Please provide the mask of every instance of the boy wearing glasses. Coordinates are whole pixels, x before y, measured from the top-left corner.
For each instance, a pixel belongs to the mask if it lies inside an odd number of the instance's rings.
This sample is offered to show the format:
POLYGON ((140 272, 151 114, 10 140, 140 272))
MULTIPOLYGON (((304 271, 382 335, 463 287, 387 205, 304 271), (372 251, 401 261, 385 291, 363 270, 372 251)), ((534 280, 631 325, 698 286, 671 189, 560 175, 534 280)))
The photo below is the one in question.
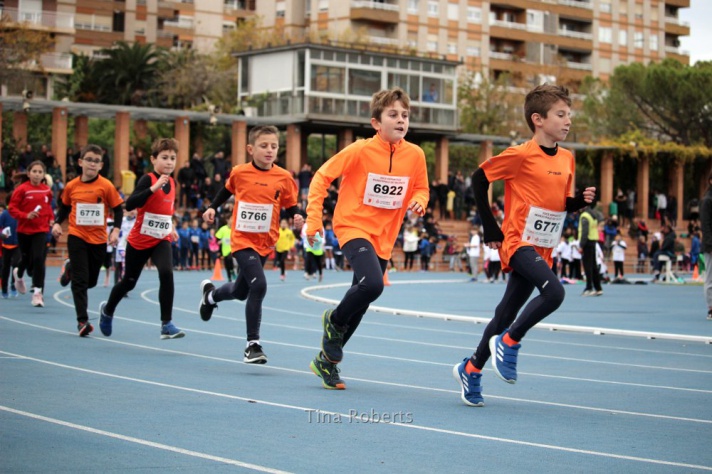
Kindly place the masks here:
POLYGON ((113 184, 99 173, 103 165, 101 147, 89 144, 81 150, 79 162, 82 172, 80 176, 70 181, 63 191, 56 220, 52 227, 52 233, 57 240, 62 234, 61 223, 69 216, 69 223, 67 244, 69 256, 60 279, 61 286, 66 286, 70 281, 77 317, 79 337, 85 337, 93 331, 93 327, 88 320, 88 289, 96 286, 105 257, 107 238, 107 229, 106 222, 109 209, 112 209, 115 221, 114 229, 108 237, 110 245, 116 245, 123 215, 122 208, 123 201, 113 184))

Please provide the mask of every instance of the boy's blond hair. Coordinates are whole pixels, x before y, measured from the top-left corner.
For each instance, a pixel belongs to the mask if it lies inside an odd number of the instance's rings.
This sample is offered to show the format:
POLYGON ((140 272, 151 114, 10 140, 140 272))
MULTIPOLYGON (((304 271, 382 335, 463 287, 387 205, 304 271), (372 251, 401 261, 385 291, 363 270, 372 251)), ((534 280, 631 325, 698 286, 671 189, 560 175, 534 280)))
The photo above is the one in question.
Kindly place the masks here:
POLYGON ((537 113, 543 118, 547 118, 548 112, 555 103, 562 100, 570 107, 572 102, 567 88, 562 86, 553 85, 547 83, 538 86, 529 92, 525 98, 524 111, 526 121, 531 131, 535 133, 535 127, 531 118, 533 114, 537 113))
POLYGON ((380 121, 383 110, 397 101, 400 101, 406 110, 410 110, 410 99, 407 93, 401 87, 397 87, 387 90, 382 90, 374 94, 373 94, 371 102, 371 117, 379 121, 380 121))
POLYGON ((151 150, 151 157, 157 157, 160 152, 165 151, 173 151, 177 153, 178 151, 179 144, 177 140, 173 138, 158 138, 153 142, 151 150))
POLYGON ((263 135, 279 135, 279 130, 274 126, 270 125, 254 126, 249 133, 248 138, 248 144, 254 145, 259 137, 263 135))

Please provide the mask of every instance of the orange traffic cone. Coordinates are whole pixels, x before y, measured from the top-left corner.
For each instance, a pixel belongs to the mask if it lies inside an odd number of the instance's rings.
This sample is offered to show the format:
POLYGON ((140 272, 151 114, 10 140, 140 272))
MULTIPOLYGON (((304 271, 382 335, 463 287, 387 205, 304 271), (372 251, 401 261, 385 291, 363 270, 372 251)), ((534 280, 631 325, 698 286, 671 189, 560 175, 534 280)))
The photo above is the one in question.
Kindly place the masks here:
POLYGON ((211 280, 214 281, 223 281, 224 279, 222 275, 222 269, 221 260, 220 258, 216 258, 215 266, 214 267, 214 271, 211 280))
POLYGON ((391 284, 389 281, 388 275, 388 271, 386 271, 383 276, 384 286, 391 286, 391 284))
POLYGON ((697 263, 694 267, 692 278, 694 282, 699 280, 699 271, 697 263))

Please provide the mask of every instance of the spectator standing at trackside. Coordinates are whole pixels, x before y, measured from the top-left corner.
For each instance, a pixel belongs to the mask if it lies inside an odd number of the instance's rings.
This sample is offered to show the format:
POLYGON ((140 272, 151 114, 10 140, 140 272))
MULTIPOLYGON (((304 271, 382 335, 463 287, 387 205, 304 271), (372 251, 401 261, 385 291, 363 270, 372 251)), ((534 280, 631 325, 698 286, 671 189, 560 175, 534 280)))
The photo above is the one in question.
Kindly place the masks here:
MULTIPOLYGON (((82 148, 79 161, 83 174, 67 183, 61 198, 56 220, 52 228, 52 235, 59 240, 62 234, 62 223, 67 217, 69 221, 67 244, 69 258, 64 265, 64 270, 60 278, 61 285, 65 286, 71 282, 71 288, 76 314, 78 335, 83 338, 94 331, 88 317, 88 289, 96 286, 102 266, 106 265, 108 246, 112 247, 117 244, 123 218, 122 199, 113 184, 99 173, 103 165, 102 150, 99 146, 90 144, 82 148), (113 210, 114 220, 108 217, 108 210, 113 210)), ((108 263, 107 270, 112 266, 108 263)))
POLYGON ((275 267, 279 268, 280 272, 280 280, 285 282, 286 274, 286 261, 289 251, 295 246, 295 236, 293 231, 289 226, 288 219, 280 219, 279 236, 275 245, 275 267))
POLYGON ((662 240, 659 248, 652 256, 653 261, 654 275, 653 283, 659 280, 663 263, 659 260, 661 255, 665 255, 674 261, 675 255, 675 243, 676 235, 669 224, 667 222, 661 226, 662 240))
POLYGON ((403 234, 403 246, 404 258, 405 258, 403 270, 406 271, 412 271, 414 262, 418 249, 418 243, 419 239, 418 234, 413 225, 407 224, 403 234))
POLYGON ((484 406, 481 382, 482 370, 489 358, 496 375, 510 385, 517 381, 517 361, 520 342, 529 330, 560 306, 565 295, 563 286, 552 269, 551 253, 558 244, 567 212, 577 211, 595 198, 595 188, 588 188, 574 198, 571 194, 572 184, 575 174, 575 159, 570 151, 560 148, 559 143, 565 139, 571 126, 571 99, 565 87, 544 84, 533 89, 526 96, 524 107, 526 121, 533 134, 532 139, 520 145, 510 147, 500 154, 485 161, 472 176, 477 206, 482 214, 485 245, 499 251, 504 270, 511 273, 503 296, 486 328, 474 354, 453 367, 452 373, 459 383, 462 401, 469 406, 484 406), (505 198, 504 221, 500 229, 491 210, 488 197, 490 182, 504 180, 505 198), (535 288, 540 294, 529 300, 535 288))
POLYGON ((646 239, 643 235, 639 235, 637 243, 637 252, 638 260, 636 269, 636 273, 646 273, 646 264, 649 257, 649 250, 646 239))
POLYGON ((215 236, 220 242, 220 253, 223 261, 223 265, 227 274, 228 282, 232 282, 233 278, 236 278, 234 259, 231 250, 231 229, 229 225, 230 220, 229 216, 222 218, 223 224, 216 232, 215 236))
POLYGON ((572 249, 567 237, 563 235, 560 240, 560 242, 556 250, 559 255, 560 259, 560 263, 559 270, 558 274, 560 278, 568 278, 572 269, 572 249))
POLYGON ((592 203, 581 212, 579 224, 579 248, 581 249, 583 266, 586 279, 586 286, 581 296, 601 296, 603 293, 601 285, 600 273, 596 261, 596 246, 599 241, 598 221, 594 207, 594 203, 592 203))
POLYGON ((377 133, 371 138, 354 142, 329 159, 315 174, 310 187, 307 211, 308 242, 311 246, 317 241, 316 233, 322 234, 323 202, 330 184, 341 177, 339 198, 333 217, 333 227, 344 255, 351 265, 354 274, 352 284, 336 308, 324 311, 322 315, 323 334, 320 352, 310 364, 311 370, 322 379, 322 385, 328 389, 345 389, 345 383, 340 379, 337 365, 343 359, 343 348, 357 329, 370 304, 380 296, 384 288, 384 275, 405 214, 409 209, 423 216, 430 196, 425 157, 422 148, 405 140, 410 120, 410 98, 404 90, 397 88, 376 92, 371 99, 371 124, 377 133))
POLYGON ((619 232, 612 243, 612 259, 614 263, 614 278, 623 280, 625 277, 624 272, 625 254, 627 247, 627 243, 623 240, 620 232, 619 232))
POLYGON ((217 287, 209 280, 202 280, 201 285, 200 316, 203 321, 208 321, 220 301, 234 300, 245 301, 246 345, 243 355, 243 362, 253 364, 265 364, 267 359, 260 342, 260 330, 262 315, 262 305, 267 289, 267 280, 263 268, 279 237, 279 226, 281 210, 286 209, 285 216, 294 218, 294 227, 302 228, 303 218, 298 212, 298 190, 291 173, 276 165, 279 148, 279 130, 273 126, 255 126, 248 135, 247 153, 252 157, 251 161, 233 167, 225 181, 225 187, 220 190, 211 205, 203 214, 203 220, 212 225, 217 209, 233 196, 235 201, 231 223, 231 250, 237 262, 239 270, 236 280, 217 287))
POLYGON ((477 277, 479 273, 479 262, 481 250, 481 239, 479 231, 479 226, 473 226, 470 231, 470 241, 464 245, 467 251, 471 272, 471 282, 477 282, 477 277))
POLYGON ((700 203, 700 225, 702 234, 701 245, 701 249, 704 259, 706 269, 704 287, 705 296, 708 309, 707 319, 712 321, 712 270, 709 265, 712 265, 712 172, 710 172, 707 183, 708 187, 700 203))

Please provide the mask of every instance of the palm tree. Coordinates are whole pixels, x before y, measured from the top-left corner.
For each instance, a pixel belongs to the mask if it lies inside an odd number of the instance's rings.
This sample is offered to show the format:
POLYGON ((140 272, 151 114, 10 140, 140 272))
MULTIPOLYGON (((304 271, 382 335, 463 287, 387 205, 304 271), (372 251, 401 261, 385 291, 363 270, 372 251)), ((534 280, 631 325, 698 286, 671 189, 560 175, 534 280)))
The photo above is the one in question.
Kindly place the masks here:
POLYGON ((152 44, 146 44, 119 42, 112 48, 103 49, 100 54, 105 57, 97 62, 96 66, 100 82, 99 91, 99 102, 110 104, 129 105, 148 105, 155 102, 150 91, 154 91, 160 62, 163 55, 163 50, 157 48, 152 44))

